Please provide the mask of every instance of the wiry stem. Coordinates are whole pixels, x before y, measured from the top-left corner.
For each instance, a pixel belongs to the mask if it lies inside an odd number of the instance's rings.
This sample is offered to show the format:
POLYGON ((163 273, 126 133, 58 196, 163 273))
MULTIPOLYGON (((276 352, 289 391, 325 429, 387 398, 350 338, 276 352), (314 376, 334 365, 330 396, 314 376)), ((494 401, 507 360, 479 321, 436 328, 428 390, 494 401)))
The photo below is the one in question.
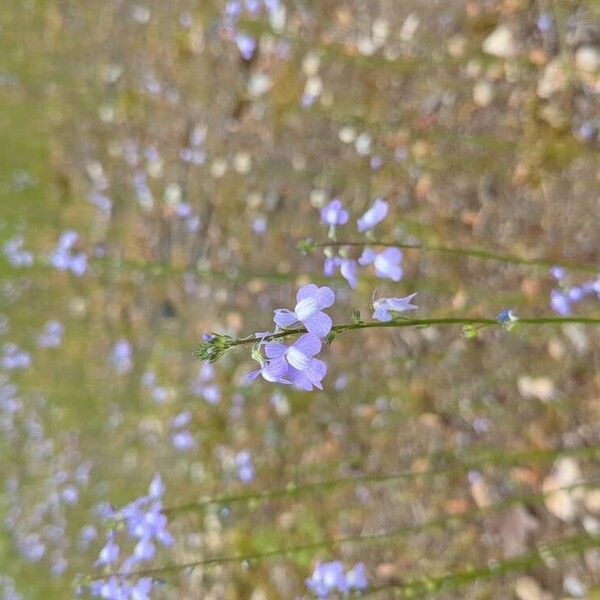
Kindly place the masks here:
POLYGON ((430 577, 423 577, 401 584, 386 584, 378 586, 370 586, 365 592, 371 593, 387 589, 395 592, 396 597, 406 598, 429 597, 437 592, 453 590, 477 581, 498 577, 527 569, 545 562, 551 557, 555 559, 577 553, 600 546, 600 538, 583 533, 565 538, 553 542, 539 544, 533 551, 508 559, 496 561, 491 561, 487 564, 447 574, 430 577))
POLYGON ((575 456, 582 457, 600 455, 600 446, 587 446, 577 448, 537 449, 508 453, 503 450, 481 451, 464 459, 456 452, 448 451, 438 452, 428 456, 414 456, 408 462, 419 462, 424 459, 432 464, 431 468, 420 470, 413 469, 394 473, 359 475, 306 483, 290 483, 284 487, 262 491, 218 496, 184 504, 164 508, 163 512, 168 515, 191 511, 198 511, 214 505, 225 506, 236 503, 269 500, 285 497, 297 497, 305 494, 323 491, 343 486, 372 484, 461 473, 484 466, 510 466, 519 465, 529 462, 543 462, 553 460, 560 456, 575 456), (450 463, 455 460, 457 464, 450 463))
POLYGON ((373 246, 402 248, 442 254, 457 255, 513 264, 550 268, 555 266, 559 266, 573 271, 596 272, 600 271, 600 266, 596 265, 577 264, 561 260, 555 260, 528 258, 491 252, 484 249, 451 247, 416 243, 410 243, 364 240, 366 241, 334 241, 313 243, 308 246, 312 248, 355 247, 373 246))
POLYGON ((415 532, 441 528, 451 525, 455 525, 469 519, 487 515, 523 502, 534 503, 541 503, 549 496, 559 491, 567 491, 597 485, 600 479, 594 478, 547 491, 515 496, 481 507, 474 507, 458 514, 453 514, 426 521, 416 526, 409 526, 382 533, 342 537, 315 541, 299 545, 274 549, 243 555, 230 555, 197 560, 186 563, 174 564, 161 567, 145 569, 129 572, 114 572, 91 578, 91 581, 107 578, 113 576, 123 578, 148 577, 155 577, 181 571, 189 571, 202 566, 206 567, 220 564, 249 562, 287 556, 304 552, 336 547, 348 543, 378 543, 391 539, 408 535, 415 532))
MULTIPOLYGON (((418 327, 423 327, 445 325, 479 326, 481 328, 491 326, 500 326, 498 319, 488 318, 454 317, 446 318, 413 319, 405 318, 398 318, 385 322, 378 321, 347 323, 333 326, 329 335, 330 340, 336 335, 347 331, 363 329, 418 327)), ((226 352, 232 348, 243 345, 254 344, 259 341, 266 342, 288 337, 301 335, 308 332, 304 327, 295 327, 275 333, 270 333, 258 338, 256 334, 240 338, 233 338, 217 334, 212 334, 212 338, 201 343, 195 351, 196 358, 213 362, 217 360, 226 352)), ((592 317, 541 317, 523 318, 519 317, 515 324, 531 326, 544 325, 560 325, 574 323, 593 325, 600 325, 600 318, 592 317)))

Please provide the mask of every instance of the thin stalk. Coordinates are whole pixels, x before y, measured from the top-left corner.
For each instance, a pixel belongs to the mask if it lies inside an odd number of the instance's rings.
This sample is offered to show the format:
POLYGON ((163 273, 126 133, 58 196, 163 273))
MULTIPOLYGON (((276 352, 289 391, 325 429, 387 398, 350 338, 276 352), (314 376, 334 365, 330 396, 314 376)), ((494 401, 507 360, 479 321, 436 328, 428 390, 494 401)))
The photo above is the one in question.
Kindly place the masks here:
MULTIPOLYGON (((378 321, 347 323, 332 326, 330 335, 361 329, 384 329, 404 327, 428 327, 440 325, 455 325, 487 327, 494 325, 500 326, 498 319, 479 317, 444 317, 435 319, 416 319, 400 318, 382 322, 378 321)), ((206 352, 226 336, 215 335, 215 339, 201 343, 196 352, 196 357, 205 360, 216 360, 229 349, 250 344, 255 344, 260 341, 267 342, 291 336, 300 335, 308 331, 303 327, 295 327, 258 337, 254 334, 241 338, 227 338, 225 345, 220 352, 206 352)), ((600 318, 596 317, 519 317, 511 326, 518 325, 565 325, 569 323, 580 323, 586 325, 600 325, 600 318)))
POLYGON ((396 596, 409 598, 426 597, 439 592, 453 590, 477 581, 497 577, 524 570, 543 563, 551 557, 555 559, 575 553, 580 553, 587 549, 600 546, 600 538, 585 533, 564 538, 554 542, 539 544, 535 550, 506 560, 492 561, 486 565, 478 566, 447 574, 430 577, 424 577, 402 584, 391 584, 369 587, 364 593, 373 593, 387 589, 395 592, 396 596))
POLYGON ((477 248, 462 248, 416 243, 408 243, 364 240, 366 241, 339 241, 321 242, 310 245, 314 248, 342 247, 346 246, 355 247, 376 246, 418 250, 428 252, 464 256, 499 262, 548 268, 559 266, 573 271, 592 272, 596 273, 600 271, 600 265, 577 264, 560 260, 532 259, 511 255, 500 254, 477 248))
POLYGON ((492 513, 523 502, 536 503, 541 503, 549 496, 559 491, 566 491, 598 485, 600 478, 595 478, 554 489, 550 491, 514 496, 483 507, 474 507, 459 514, 448 515, 424 522, 416 526, 404 527, 387 532, 367 535, 345 536, 337 538, 320 540, 290 547, 279 548, 242 555, 227 555, 171 565, 128 572, 117 572, 91 577, 88 581, 103 579, 113 576, 123 578, 148 577, 154 577, 181 571, 190 571, 201 566, 205 567, 229 563, 257 561, 287 556, 309 551, 328 549, 348 543, 356 544, 365 543, 377 543, 419 531, 444 528, 448 525, 456 525, 463 521, 492 513))
POLYGON ((454 452, 442 452, 427 456, 411 458, 410 463, 424 458, 436 465, 424 470, 409 470, 392 473, 344 477, 317 482, 301 483, 290 483, 284 487, 256 492, 218 496, 194 502, 164 508, 163 512, 169 515, 185 512, 201 510, 211 505, 229 505, 237 503, 272 500, 284 497, 294 497, 339 487, 361 484, 380 483, 402 480, 410 480, 423 477, 463 473, 478 467, 494 465, 503 466, 512 466, 529 462, 542 462, 552 460, 560 456, 593 456, 600 453, 600 446, 591 446, 587 447, 523 451, 506 454, 503 450, 482 452, 480 456, 473 457, 463 460, 454 452), (462 461, 458 464, 443 466, 447 459, 462 461))

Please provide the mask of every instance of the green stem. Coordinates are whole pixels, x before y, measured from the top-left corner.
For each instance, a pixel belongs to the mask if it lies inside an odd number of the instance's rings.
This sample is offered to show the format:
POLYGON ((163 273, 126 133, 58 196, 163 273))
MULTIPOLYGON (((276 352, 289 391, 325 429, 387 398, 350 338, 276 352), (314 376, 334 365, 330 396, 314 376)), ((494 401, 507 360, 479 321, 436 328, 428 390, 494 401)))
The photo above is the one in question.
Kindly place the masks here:
POLYGON ((596 273, 600 270, 599 266, 572 263, 559 260, 554 261, 545 259, 531 259, 510 255, 499 254, 476 248, 461 248, 415 243, 408 243, 365 240, 367 241, 340 241, 322 242, 313 244, 312 248, 344 247, 342 246, 361 247, 370 246, 393 247, 418 250, 426 252, 465 256, 506 263, 550 268, 554 266, 559 266, 570 270, 596 273))
POLYGON ((410 598, 421 597, 429 597, 437 592, 453 590, 477 581, 497 577, 524 570, 545 562, 550 556, 556 559, 570 554, 581 553, 587 549, 600 546, 600 539, 585 533, 568 537, 551 543, 542 543, 533 551, 506 560, 494 561, 489 564, 447 574, 431 577, 424 577, 402 584, 392 584, 369 587, 366 592, 371 593, 388 589, 394 591, 402 597, 410 598))
MULTIPOLYGON (((499 325, 498 319, 488 318, 451 317, 447 318, 412 319, 404 318, 383 322, 377 321, 350 323, 332 326, 331 332, 335 334, 353 330, 365 329, 388 328, 421 327, 443 325, 471 325, 488 326, 499 325)), ((600 325, 600 318, 588 317, 555 317, 523 318, 519 317, 515 324, 528 325, 541 325, 545 324, 556 325, 575 323, 600 325)), ((259 339, 254 335, 231 340, 228 345, 229 348, 256 343, 260 340, 267 342, 291 336, 307 333, 305 327, 298 327, 275 333, 271 333, 259 339)))
POLYGON ((243 555, 229 555, 170 565, 163 567, 152 568, 128 572, 119 572, 109 573, 91 578, 91 581, 106 578, 113 576, 122 578, 153 577, 184 570, 192 570, 201 566, 210 566, 219 564, 254 561, 280 557, 311 551, 331 548, 348 543, 358 543, 381 542, 398 537, 403 537, 414 532, 442 528, 450 524, 457 524, 468 519, 486 515, 495 511, 504 509, 523 502, 541 503, 549 496, 559 491, 567 491, 590 486, 597 486, 599 479, 595 478, 547 491, 515 496, 481 507, 474 507, 459 514, 446 515, 420 524, 412 527, 405 527, 383 533, 342 537, 322 540, 284 548, 279 548, 243 555))
POLYGON ((589 446, 587 447, 521 451, 507 454, 504 450, 485 451, 464 460, 455 452, 441 452, 426 456, 414 456, 409 462, 425 460, 433 464, 431 468, 423 470, 410 470, 393 473, 345 477, 310 483, 290 483, 282 488, 207 498, 203 500, 164 508, 163 513, 170 515, 177 513, 200 510, 213 505, 228 505, 237 503, 268 500, 286 497, 293 497, 343 486, 373 483, 382 483, 401 480, 410 480, 423 477, 462 473, 479 467, 492 465, 511 466, 528 462, 541 462, 553 460, 560 456, 593 456, 600 453, 600 446, 589 446), (447 464, 448 460, 460 461, 460 464, 447 464))

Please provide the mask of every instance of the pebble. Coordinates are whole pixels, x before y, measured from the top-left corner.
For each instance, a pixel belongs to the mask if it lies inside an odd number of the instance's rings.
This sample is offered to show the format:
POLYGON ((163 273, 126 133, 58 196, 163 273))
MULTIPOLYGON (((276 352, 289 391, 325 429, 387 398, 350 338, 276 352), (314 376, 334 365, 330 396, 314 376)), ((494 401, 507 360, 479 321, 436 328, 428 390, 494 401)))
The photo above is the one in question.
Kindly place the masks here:
POLYGON ((600 50, 594 46, 585 45, 578 48, 575 54, 575 63, 577 69, 586 72, 595 72, 600 70, 600 50))
POLYGON ((482 46, 484 52, 500 58, 508 59, 513 58, 517 55, 517 43, 511 30, 506 25, 501 25, 485 39, 482 46))

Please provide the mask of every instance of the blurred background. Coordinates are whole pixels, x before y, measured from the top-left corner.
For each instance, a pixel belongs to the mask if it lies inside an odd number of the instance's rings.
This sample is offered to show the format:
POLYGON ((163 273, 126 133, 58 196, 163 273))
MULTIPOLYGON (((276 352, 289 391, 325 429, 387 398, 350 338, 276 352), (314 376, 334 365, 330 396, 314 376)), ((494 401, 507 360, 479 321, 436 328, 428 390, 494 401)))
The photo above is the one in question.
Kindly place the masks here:
POLYGON ((600 340, 598 327, 577 324, 516 329, 490 328, 470 340, 456 327, 348 332, 322 352, 329 368, 323 391, 305 392, 259 380, 248 386, 243 376, 256 366, 246 346, 210 366, 192 358, 203 331, 239 336, 271 328, 273 308, 294 308, 296 288, 311 281, 335 289, 334 323, 350 322, 353 309, 370 320, 372 298, 417 294, 418 317, 493 317, 506 308, 522 316, 600 316, 600 300, 590 291, 600 268, 600 3, 595 0, 375 0, 105 1, 24 0, 4 3, 0 15, 0 599, 71 598, 78 584, 122 567, 135 542, 119 529, 120 562, 95 565, 113 524, 102 516, 146 494, 152 478, 161 474, 172 544, 160 544, 138 568, 155 568, 148 598, 233 599, 312 598, 307 580, 319 562, 341 561, 346 570, 363 563, 372 598, 419 597, 538 600, 600 597, 600 340), (337 196, 352 215, 339 240, 361 241, 353 223, 380 196, 390 203, 390 215, 376 230, 376 239, 465 248, 524 258, 526 263, 405 250, 401 282, 384 281, 365 268, 354 291, 341 276, 324 277, 322 250, 303 255, 296 246, 301 239, 327 240, 319 210, 337 196), (557 277, 549 268, 555 261, 573 265, 557 277))

